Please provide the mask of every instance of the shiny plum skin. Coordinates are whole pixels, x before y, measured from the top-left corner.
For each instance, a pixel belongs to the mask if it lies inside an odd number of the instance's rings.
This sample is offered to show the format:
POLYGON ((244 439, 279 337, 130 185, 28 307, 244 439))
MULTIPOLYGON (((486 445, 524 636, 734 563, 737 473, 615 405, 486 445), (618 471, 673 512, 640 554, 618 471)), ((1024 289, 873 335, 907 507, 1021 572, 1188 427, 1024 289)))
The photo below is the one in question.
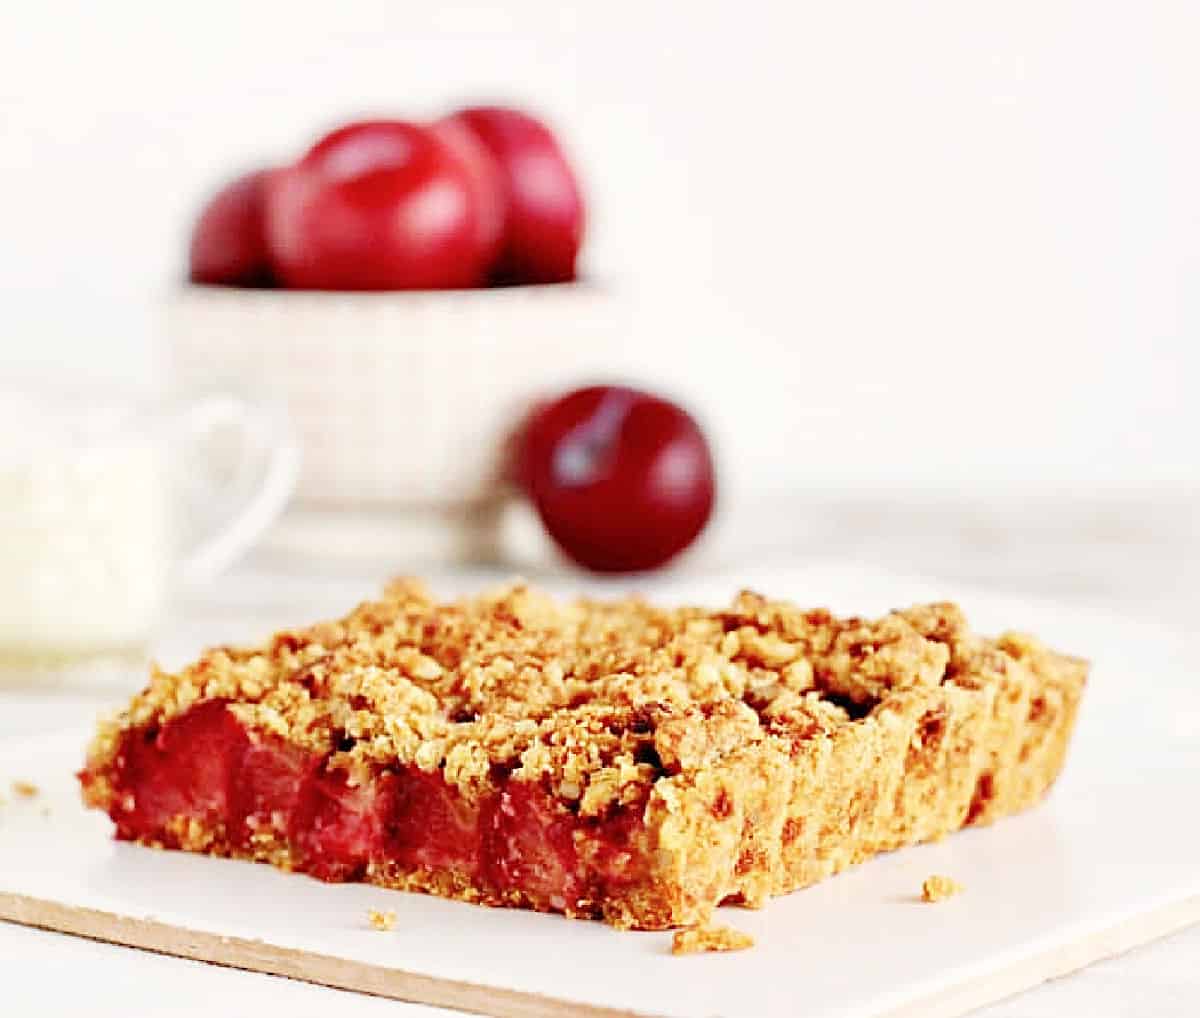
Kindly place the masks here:
POLYGON ((590 570, 608 573, 635 572, 660 567, 689 546, 705 528, 715 504, 714 465, 707 441, 693 418, 678 405, 651 394, 621 387, 597 386, 575 391, 536 409, 520 434, 516 475, 532 500, 550 536, 568 557, 590 570))
POLYGON ((497 164, 490 153, 471 130, 462 123, 452 118, 446 118, 431 125, 431 130, 456 154, 466 170, 479 212, 477 219, 478 238, 487 273, 490 273, 500 255, 504 237, 507 207, 503 181, 497 164))
POLYGON ((266 233, 274 270, 284 286, 303 289, 350 290, 439 289, 473 287, 484 283, 492 256, 481 226, 480 188, 455 148, 427 127, 404 121, 364 121, 344 126, 323 138, 296 164, 272 175, 267 188, 266 233))
POLYGON ((193 283, 250 287, 268 287, 274 283, 264 229, 264 204, 269 170, 260 170, 240 176, 222 188, 204 207, 193 228, 189 253, 189 279, 193 283))
POLYGON ((552 283, 570 281, 576 278, 576 260, 584 235, 585 207, 578 181, 553 133, 540 120, 520 111, 495 105, 464 108, 441 122, 464 125, 491 154, 498 169, 505 205, 504 241, 491 275, 493 282, 513 284, 552 283))

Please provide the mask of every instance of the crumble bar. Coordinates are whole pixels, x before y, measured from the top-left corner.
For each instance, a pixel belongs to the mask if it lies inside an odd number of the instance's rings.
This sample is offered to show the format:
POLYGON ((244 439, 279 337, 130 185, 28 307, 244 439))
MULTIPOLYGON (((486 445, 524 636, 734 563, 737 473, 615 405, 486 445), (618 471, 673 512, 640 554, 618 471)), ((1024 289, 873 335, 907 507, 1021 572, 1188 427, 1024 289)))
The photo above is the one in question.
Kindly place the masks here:
POLYGON ((522 585, 452 603, 438 603, 417 583, 402 580, 342 619, 279 633, 257 648, 213 648, 177 674, 152 669, 148 684, 117 718, 101 724, 80 777, 84 802, 110 815, 120 840, 265 862, 330 880, 355 880, 475 902, 602 918, 621 928, 663 929, 704 924, 722 901, 756 907, 882 852, 990 821, 1037 803, 1060 772, 1086 676, 1086 662, 1053 652, 1028 635, 976 636, 953 604, 923 605, 864 622, 742 592, 727 610, 661 609, 640 600, 558 603, 522 585))

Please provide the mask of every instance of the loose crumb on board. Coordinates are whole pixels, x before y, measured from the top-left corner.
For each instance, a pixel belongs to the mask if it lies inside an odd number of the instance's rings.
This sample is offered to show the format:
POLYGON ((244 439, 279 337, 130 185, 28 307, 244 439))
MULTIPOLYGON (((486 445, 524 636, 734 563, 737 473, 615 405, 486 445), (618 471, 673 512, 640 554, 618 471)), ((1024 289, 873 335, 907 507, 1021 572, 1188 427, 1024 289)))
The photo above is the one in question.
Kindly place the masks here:
POLYGON ((724 952, 748 949, 754 945, 753 937, 734 928, 714 925, 704 925, 676 931, 672 939, 671 952, 674 956, 704 952, 724 952))
POLYGON ((34 798, 39 794, 39 790, 38 786, 30 782, 23 780, 16 780, 12 782, 12 790, 15 795, 22 798, 34 798))
POLYGON ((389 931, 394 928, 396 921, 396 913, 390 910, 386 911, 382 911, 371 909, 368 912, 368 920, 373 929, 383 932, 389 931))
POLYGON ((924 902, 933 903, 940 902, 958 894, 964 890, 963 886, 948 876, 934 874, 926 878, 922 886, 921 897, 924 902))

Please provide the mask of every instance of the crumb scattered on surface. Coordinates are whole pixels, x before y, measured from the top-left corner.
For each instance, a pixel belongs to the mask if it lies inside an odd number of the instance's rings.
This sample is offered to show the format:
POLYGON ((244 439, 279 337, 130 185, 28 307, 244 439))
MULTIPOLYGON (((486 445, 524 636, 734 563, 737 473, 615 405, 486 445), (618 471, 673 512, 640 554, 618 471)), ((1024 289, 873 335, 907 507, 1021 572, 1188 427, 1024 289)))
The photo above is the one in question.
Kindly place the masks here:
POLYGON ((382 911, 371 909, 368 912, 368 919, 371 926, 376 930, 384 932, 392 930, 396 922, 396 913, 390 910, 386 911, 382 911))
POLYGON ((748 949, 754 945, 754 937, 731 927, 712 925, 703 925, 677 931, 673 937, 671 951, 672 955, 680 955, 704 952, 724 952, 748 949))
POLYGON ((921 896, 923 901, 930 903, 937 903, 960 893, 964 890, 963 886, 950 877, 936 874, 928 877, 923 881, 921 896))
POLYGON ((38 786, 30 782, 22 780, 16 780, 12 782, 12 789, 15 795, 22 798, 34 798, 39 794, 39 790, 38 786))

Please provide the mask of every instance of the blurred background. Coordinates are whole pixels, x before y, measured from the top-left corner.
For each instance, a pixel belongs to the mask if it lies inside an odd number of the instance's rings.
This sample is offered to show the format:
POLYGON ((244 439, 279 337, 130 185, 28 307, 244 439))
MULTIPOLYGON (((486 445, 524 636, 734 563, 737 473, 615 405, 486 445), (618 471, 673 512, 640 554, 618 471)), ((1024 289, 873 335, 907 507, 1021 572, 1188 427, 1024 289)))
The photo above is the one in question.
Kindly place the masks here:
MULTIPOLYGON (((581 175, 591 214, 580 270, 606 294, 613 331, 562 337, 591 346, 593 369, 677 395, 708 428, 716 449, 721 496, 716 524, 690 562, 731 564, 748 555, 842 556, 913 570, 1096 598, 1184 619, 1197 558, 1196 382, 1200 365, 1200 66, 1194 58, 1200 11, 1194 3, 1018 2, 984 8, 955 2, 807 4, 607 4, 344 3, 69 4, 51 1, 9 11, 0 44, 1 374, 45 374, 154 392, 170 374, 166 314, 185 276, 188 231, 208 195, 240 170, 295 159, 323 131, 360 114, 431 118, 466 102, 501 101, 535 111, 554 127, 581 175)), ((399 541, 392 566, 410 565, 412 544, 399 541)))

